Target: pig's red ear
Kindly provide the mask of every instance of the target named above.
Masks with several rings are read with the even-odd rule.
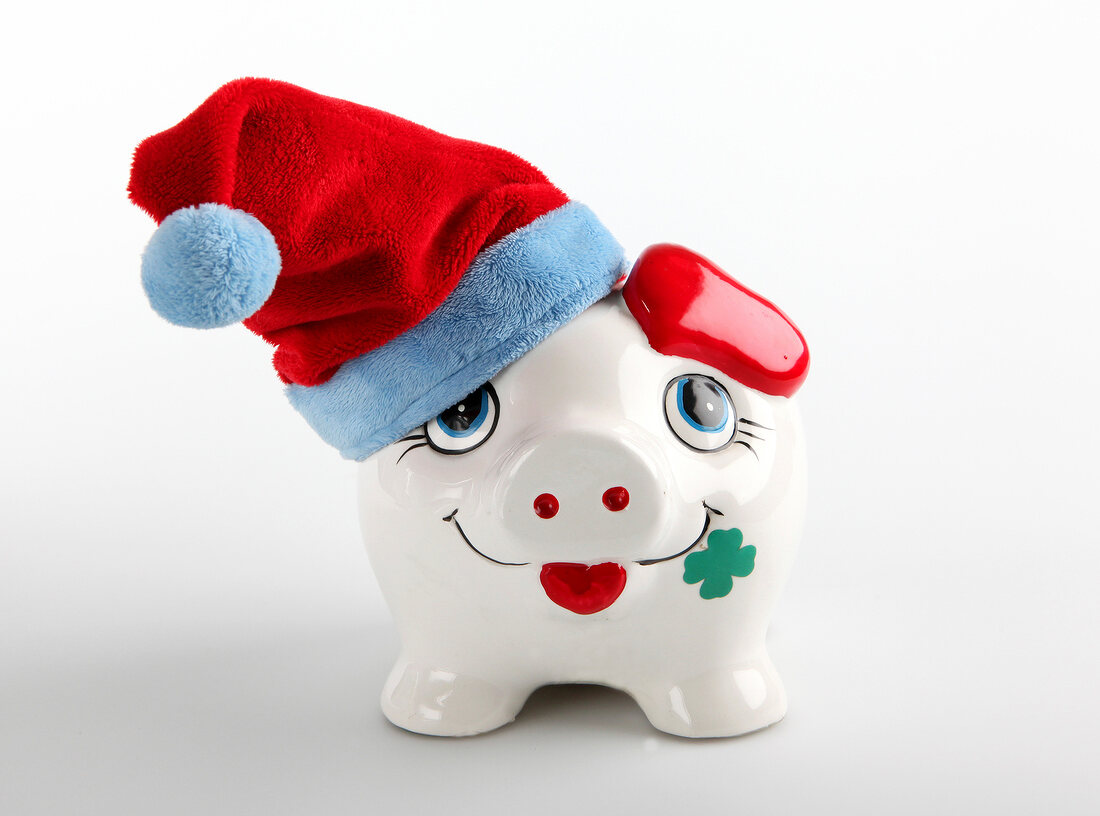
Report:
[[[713,367],[745,385],[771,395],[791,397],[808,375],[809,354],[804,338],[795,325],[773,304],[746,288],[707,259],[683,247],[661,243],[647,248],[636,262],[623,288],[624,300],[645,333],[651,346],[660,353],[693,359]]]

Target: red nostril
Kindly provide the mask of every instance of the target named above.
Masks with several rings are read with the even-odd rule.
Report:
[[[547,519],[554,517],[557,513],[559,508],[559,502],[553,494],[545,493],[540,495],[534,500],[533,505],[535,512],[540,518]]]
[[[620,486],[610,488],[604,492],[602,499],[606,508],[614,512],[620,511],[627,507],[629,500],[629,494],[625,487]]]

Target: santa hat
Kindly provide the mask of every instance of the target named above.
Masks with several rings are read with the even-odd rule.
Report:
[[[273,361],[292,402],[319,434],[349,459],[363,459],[453,405],[605,294],[626,270],[621,248],[588,208],[567,198],[535,167],[505,150],[445,136],[387,113],[270,80],[244,78],[221,88],[177,126],[144,140],[135,153],[129,189],[131,198],[160,223],[143,256],[142,279],[153,308],[173,323],[202,329],[240,322],[277,347]]]

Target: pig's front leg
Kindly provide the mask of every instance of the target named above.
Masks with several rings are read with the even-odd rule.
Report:
[[[490,731],[513,721],[533,689],[508,678],[490,679],[430,665],[430,661],[417,661],[401,655],[391,672],[382,693],[382,708],[385,715],[393,724],[410,731],[437,736],[466,736]]]
[[[688,737],[726,737],[744,734],[764,728],[780,720],[786,712],[787,704],[786,695],[780,679],[766,652],[761,652],[757,657],[746,662],[718,667],[687,677],[668,680],[650,680],[629,686],[626,690],[634,697],[653,726],[667,733]]]

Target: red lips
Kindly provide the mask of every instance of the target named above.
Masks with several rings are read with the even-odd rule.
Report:
[[[625,588],[626,570],[618,563],[608,562],[590,566],[576,563],[557,562],[544,564],[539,578],[547,595],[556,604],[575,613],[585,615],[601,611],[613,604]]]

